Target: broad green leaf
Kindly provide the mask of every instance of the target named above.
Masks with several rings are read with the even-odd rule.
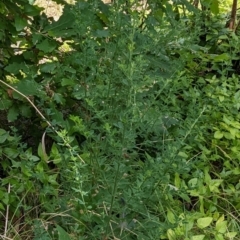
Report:
[[[21,105],[20,108],[21,115],[25,117],[30,117],[31,115],[31,107],[26,105]]]
[[[14,148],[7,147],[3,149],[3,152],[10,158],[16,158],[19,154],[19,153],[18,149]]]
[[[67,232],[61,227],[58,225],[56,225],[56,226],[58,233],[58,240],[71,240],[71,238]]]
[[[182,157],[186,159],[188,158],[188,155],[184,152],[180,151],[178,154],[178,156]]]
[[[208,184],[209,188],[211,192],[219,192],[219,189],[218,188],[223,181],[222,179],[212,179]]]
[[[221,139],[223,137],[223,133],[219,131],[216,131],[214,134],[214,138],[217,139]]]
[[[204,240],[205,236],[206,235],[195,235],[194,237],[193,235],[191,239],[194,240]]]
[[[2,203],[0,201],[0,209],[5,211],[5,209]]]
[[[6,71],[12,74],[18,74],[20,70],[24,71],[25,72],[29,71],[28,70],[27,66],[22,62],[23,63],[18,63],[15,62],[11,63],[7,66],[5,68]]]
[[[222,234],[220,233],[215,235],[215,240],[226,240]]]
[[[189,187],[193,188],[197,186],[198,180],[198,178],[194,178],[190,180],[189,181],[188,183]]]
[[[15,27],[17,31],[21,31],[22,30],[28,25],[27,21],[28,20],[22,17],[24,16],[19,17],[21,16],[16,16],[15,19]]]
[[[45,63],[41,65],[40,64],[40,69],[42,72],[49,73],[55,73],[56,71],[57,63],[53,62],[48,62],[50,63]]]
[[[53,22],[53,23],[49,25],[44,28],[44,31],[48,32],[49,35],[53,37],[59,37],[59,36],[64,38],[64,37],[73,35],[75,34],[75,30],[73,28],[73,30],[71,29],[75,21],[75,16],[70,12],[72,11],[66,8],[65,9],[62,16],[61,16],[57,22]]]
[[[35,5],[26,4],[24,7],[24,10],[27,15],[31,16],[35,16],[39,15],[42,10],[44,10],[44,8],[41,8]]]
[[[20,81],[15,85],[16,89],[22,93],[23,94],[27,96],[37,96],[41,95],[41,93],[42,85],[41,87],[39,83],[38,83],[33,80],[24,80]]]
[[[208,227],[211,223],[213,219],[212,217],[205,217],[203,218],[199,218],[197,221],[197,226],[202,229]]]
[[[212,13],[216,15],[217,14],[219,13],[219,4],[218,0],[212,0],[211,2],[210,9]]]
[[[2,143],[6,141],[9,135],[9,133],[3,129],[0,129],[0,143]]]
[[[167,218],[169,222],[174,224],[176,221],[174,213],[169,209],[167,211]]]
[[[19,112],[17,108],[13,106],[8,110],[7,118],[9,122],[13,122],[14,121],[18,118]]]
[[[221,62],[226,61],[230,59],[230,57],[228,53],[222,53],[224,54],[217,55],[217,56],[213,58],[214,62]]]
[[[167,235],[169,240],[177,240],[177,237],[175,233],[172,229],[168,229],[167,231]]]
[[[222,233],[226,233],[227,229],[227,221],[220,221],[219,223],[219,220],[216,224],[216,228],[215,228],[218,232],[224,234]]]
[[[224,132],[224,137],[229,140],[231,140],[235,139],[235,136],[228,132]]]
[[[231,239],[235,239],[235,237],[237,234],[237,232],[227,232],[225,235],[226,238]]]
[[[61,162],[62,160],[61,155],[60,155],[57,147],[55,143],[53,143],[51,150],[50,157],[55,165],[56,164],[57,164]]]
[[[12,104],[12,101],[8,99],[1,99],[0,102],[0,110],[5,110],[9,108]]]
[[[74,86],[75,85],[75,81],[73,79],[69,78],[63,78],[61,82],[61,85],[64,86]]]
[[[36,45],[37,48],[45,53],[49,53],[53,51],[55,48],[56,50],[57,44],[55,41],[51,41],[51,40],[46,39],[44,40],[40,43]]]

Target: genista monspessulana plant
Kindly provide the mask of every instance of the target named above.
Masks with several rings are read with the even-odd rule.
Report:
[[[126,1],[79,0],[69,4],[64,1],[41,1],[19,0],[13,1],[5,0],[0,3],[0,157],[0,212],[0,236],[4,239],[153,239],[234,239],[238,237],[239,229],[239,169],[238,165],[239,147],[239,85],[237,76],[239,63],[239,38],[235,33],[238,23],[233,24],[233,17],[228,25],[222,9],[227,9],[218,1]]]

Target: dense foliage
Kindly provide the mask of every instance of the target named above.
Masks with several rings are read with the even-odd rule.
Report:
[[[168,239],[173,240],[240,239],[239,168],[240,144],[240,86],[239,82],[240,64],[239,48],[240,44],[238,15],[235,7],[230,9],[219,1],[155,1],[117,1],[107,4],[99,0],[86,1],[80,0],[71,5],[62,0],[54,1],[65,6],[59,20],[48,16],[33,0],[5,0],[0,3],[0,159],[0,236],[4,239],[62,239]],[[231,17],[235,11],[236,15],[233,23]]]

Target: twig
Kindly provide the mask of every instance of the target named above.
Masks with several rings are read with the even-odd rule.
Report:
[[[7,237],[8,224],[9,212],[9,203],[6,208],[6,215],[5,222],[4,235],[5,240]],[[8,185],[8,194],[10,194],[11,188],[10,182]]]

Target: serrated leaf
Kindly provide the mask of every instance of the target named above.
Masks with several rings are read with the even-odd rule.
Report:
[[[11,107],[8,111],[7,118],[9,122],[12,122],[16,120],[19,114],[18,109],[15,107]]]
[[[56,225],[56,226],[58,233],[58,240],[71,240],[70,236],[69,235],[63,228],[58,225]]]
[[[24,80],[20,81],[15,85],[16,89],[22,93],[23,94],[27,96],[31,95],[32,96],[39,96],[41,92],[42,91],[40,91],[42,87],[36,82],[33,80]]]
[[[205,217],[203,218],[199,218],[197,221],[197,226],[202,229],[208,227],[211,223],[213,219],[212,217]]]
[[[18,16],[16,16],[15,19],[15,27],[17,31],[21,31],[22,30],[28,25],[27,20],[22,17]]]
[[[46,39],[40,43],[36,45],[36,49],[37,48],[45,53],[49,53],[53,51],[55,48],[56,50],[57,45],[55,41],[51,41],[47,39]]]
[[[18,74],[20,70],[26,71],[28,70],[25,64],[23,63],[18,63],[14,62],[5,67],[5,70],[10,73],[14,74]]]
[[[0,110],[5,110],[9,108],[12,104],[12,101],[8,99],[1,99],[0,104]]]
[[[63,94],[55,93],[54,94],[53,99],[54,99],[56,103],[63,104],[65,103],[65,98],[61,95]]]

